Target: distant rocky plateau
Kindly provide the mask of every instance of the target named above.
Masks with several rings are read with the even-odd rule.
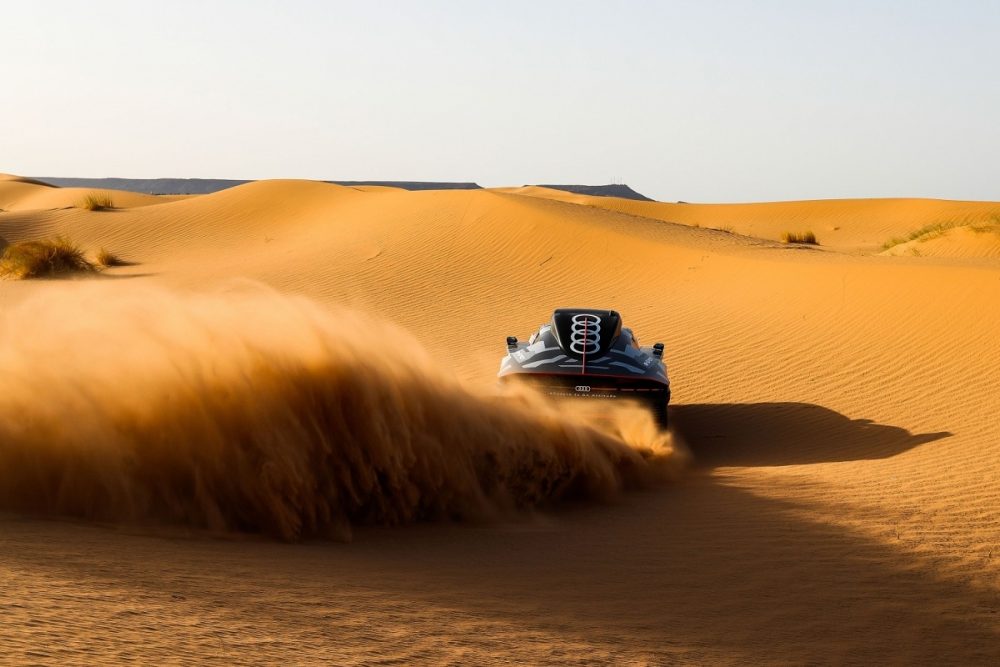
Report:
[[[251,182],[251,180],[187,178],[157,178],[145,179],[112,177],[102,178],[55,177],[35,177],[39,181],[59,187],[76,187],[108,189],[160,195],[179,195],[208,194]],[[471,182],[380,181],[374,180],[344,181],[333,180],[324,182],[346,186],[385,186],[401,188],[407,190],[463,190],[482,189],[477,183]],[[616,197],[644,201],[654,201],[623,184],[593,185],[556,185],[547,184],[539,186],[583,195]]]

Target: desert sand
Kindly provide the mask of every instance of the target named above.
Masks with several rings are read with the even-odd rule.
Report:
[[[172,199],[113,191],[114,210],[89,212],[75,206],[87,190],[51,187],[10,176],[0,180],[0,237],[9,242],[66,235],[91,250],[105,247],[134,263],[91,278],[0,282],[0,462],[0,661],[15,663],[527,664],[994,663],[1000,659],[1000,203],[901,199],[729,204],[672,204],[576,195],[538,187],[421,192],[298,181],[259,181],[211,194]],[[617,432],[598,431],[528,396],[497,398],[492,387],[505,335],[525,336],[562,306],[616,308],[644,342],[664,341],[673,388],[672,435],[664,440],[631,415]],[[780,243],[782,232],[814,231],[819,246]],[[494,460],[490,484],[468,466],[485,452]]]

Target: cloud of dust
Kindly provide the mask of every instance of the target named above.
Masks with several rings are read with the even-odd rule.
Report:
[[[624,415],[600,430],[522,390],[502,397],[472,392],[440,368],[410,335],[391,325],[353,311],[324,309],[309,301],[256,287],[211,294],[186,294],[135,286],[63,283],[43,286],[36,295],[0,314],[0,509],[72,516],[111,522],[163,522],[213,530],[257,531],[290,540],[310,536],[348,537],[351,524],[395,524],[435,518],[477,518],[544,505],[566,498],[598,498],[672,477],[684,459],[646,416]]]

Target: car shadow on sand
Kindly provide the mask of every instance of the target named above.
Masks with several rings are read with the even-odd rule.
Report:
[[[781,403],[713,404],[671,405],[671,428],[690,449],[697,465],[707,467],[730,466],[778,466],[890,458],[921,445],[951,436],[947,431],[914,434],[900,427],[876,423],[867,419],[852,419],[838,412],[815,404],[787,402]]]

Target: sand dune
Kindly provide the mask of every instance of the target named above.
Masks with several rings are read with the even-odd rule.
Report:
[[[65,233],[90,248],[105,246],[139,263],[86,282],[113,303],[137,289],[172,294],[241,292],[232,282],[245,277],[315,302],[333,320],[350,307],[407,328],[438,367],[432,386],[456,386],[443,403],[489,411],[488,395],[506,334],[526,335],[560,305],[617,307],[644,342],[663,340],[674,386],[674,435],[691,447],[693,466],[681,479],[651,491],[489,523],[359,529],[352,543],[271,544],[247,537],[168,539],[131,528],[38,520],[21,512],[0,519],[0,655],[18,661],[185,661],[226,664],[238,659],[311,663],[435,662],[804,663],[990,663],[999,659],[1000,400],[994,386],[1000,374],[1000,266],[996,261],[995,203],[896,199],[709,205],[627,201],[535,189],[413,192],[296,181],[259,182],[178,201],[142,202],[105,213],[36,205],[41,186],[0,180],[0,235],[11,241]],[[9,314],[75,301],[78,281],[0,283],[0,306]],[[458,450],[484,442],[499,446],[530,422],[544,444],[553,428],[504,412],[497,427],[465,429],[451,441]],[[227,348],[257,321],[248,314],[204,339],[223,367],[245,358]],[[145,373],[134,377],[117,365],[95,364],[140,405],[156,406]],[[809,229],[818,234],[820,248],[781,245],[780,232]],[[883,249],[885,241],[940,223],[942,234]],[[125,317],[67,319],[86,322],[91,336]],[[6,337],[16,337],[25,317],[6,317]],[[436,478],[445,492],[454,478],[442,471]],[[85,358],[76,377],[91,387]]]
[[[136,207],[161,203],[165,200],[155,196],[122,191],[104,190],[96,190],[84,188],[56,188],[35,180],[7,176],[0,179],[0,210],[11,211],[21,211],[63,209],[80,206],[86,196],[92,193],[109,194],[115,207]]]
[[[935,225],[917,230],[906,237],[900,237],[892,240],[882,254],[893,256],[913,256],[956,257],[965,258],[972,257],[995,258],[1000,257],[1000,216],[968,223],[962,222],[943,225]]]
[[[101,190],[122,190],[133,192],[163,195],[192,195],[207,194],[254,182],[249,180],[190,178],[154,178],[144,179],[122,178],[81,178],[43,177],[35,180],[48,184],[68,188],[83,188]],[[385,181],[324,181],[322,182],[363,189],[369,187],[414,190],[480,189],[479,185],[472,182]]]
[[[883,243],[935,224],[995,224],[1000,218],[1000,205],[994,202],[972,202],[920,199],[879,199],[823,200],[742,204],[710,204],[647,202],[609,197],[592,197],[536,187],[502,190],[528,196],[543,197],[677,223],[725,230],[748,236],[779,240],[784,232],[814,231],[822,246],[844,251],[870,252],[882,249]]]

